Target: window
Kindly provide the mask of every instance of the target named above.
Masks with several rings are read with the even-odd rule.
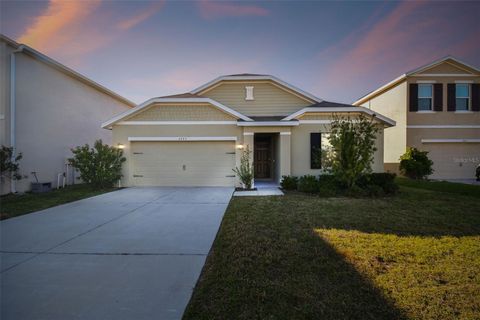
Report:
[[[316,132],[311,134],[310,139],[310,151],[311,169],[320,169],[326,166],[327,159],[331,148],[329,141],[329,133],[320,133]]]
[[[467,111],[469,110],[470,98],[470,89],[469,84],[456,84],[455,88],[456,96],[455,106],[457,111]]]
[[[432,110],[432,95],[433,89],[431,84],[419,84],[418,87],[418,110],[421,111],[427,111]]]
[[[245,100],[254,100],[253,89],[255,88],[252,86],[246,86],[245,88],[246,92],[246,95]]]

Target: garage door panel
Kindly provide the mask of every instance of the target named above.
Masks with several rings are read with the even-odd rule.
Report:
[[[435,144],[424,144],[423,149],[429,152],[429,157],[434,163],[433,167],[435,171],[430,177],[436,179],[473,179],[475,176],[475,169],[479,162],[480,156],[480,144],[474,143],[441,143]]]
[[[189,142],[181,141],[183,142],[132,142],[132,148],[134,184],[137,186],[233,186],[235,182],[234,174],[232,170],[235,165],[235,144],[232,142],[219,141]]]

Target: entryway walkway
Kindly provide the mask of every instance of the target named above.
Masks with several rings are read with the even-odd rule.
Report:
[[[44,319],[116,319],[181,319],[220,225],[223,216],[233,192],[233,188],[130,188],[86,199],[0,222],[1,241],[0,316],[1,320]]]
[[[254,191],[236,191],[233,196],[281,196],[285,194],[278,188],[280,187],[276,182],[270,181],[255,181],[255,187],[258,189]]]

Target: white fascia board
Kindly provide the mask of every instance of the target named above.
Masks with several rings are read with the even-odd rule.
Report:
[[[480,129],[480,125],[406,125],[407,129]]]
[[[421,139],[421,142],[424,143],[480,143],[480,139],[470,139],[466,138],[468,139]]]
[[[332,107],[328,108],[318,107],[310,107],[304,108],[290,115],[283,119],[283,121],[295,119],[297,117],[309,112],[314,113],[365,113],[374,116],[383,122],[390,126],[395,126],[397,122],[376,112],[370,109],[363,107],[359,107],[361,106],[356,107],[352,106],[353,107]]]
[[[299,125],[298,121],[256,121],[254,122],[237,122],[237,126],[285,126],[297,126]]]
[[[137,105],[135,103],[123,97],[109,89],[75,71],[60,63],[47,56],[32,48],[26,45],[20,45],[23,49],[24,52],[29,54],[35,58],[59,70],[64,73],[73,77],[88,85],[124,103],[130,107]]]
[[[236,125],[238,121],[121,121],[117,123],[115,124],[117,125],[152,125]]]
[[[359,106],[359,105],[375,95],[389,87],[394,85],[406,79],[407,74],[402,74],[402,75],[389,82],[386,84],[375,90],[360,98],[351,104],[354,105]]]
[[[133,142],[138,141],[136,142],[143,141],[151,141],[156,142],[154,141],[162,142],[160,141],[170,142],[177,141],[181,142],[190,141],[236,141],[238,137],[234,136],[167,136],[155,137],[149,136],[151,137],[128,137],[128,141]]]
[[[452,56],[447,56],[442,58],[441,58],[430,63],[426,65],[424,65],[420,67],[410,71],[405,74],[410,75],[412,75],[419,72],[429,69],[446,61],[449,60],[455,61],[456,63],[460,64],[477,71],[480,72],[480,70],[479,69],[468,64]]]
[[[208,103],[218,108],[231,115],[241,119],[245,121],[253,121],[252,119],[212,99],[208,98],[153,98],[148,100],[134,108],[123,113],[105,122],[100,126],[103,128],[110,128],[113,124],[126,118],[144,109],[152,104],[157,103]]]
[[[214,85],[219,82],[223,81],[236,80],[268,80],[279,83],[281,85],[310,99],[315,102],[322,102],[324,99],[319,98],[288,83],[276,77],[272,76],[220,76],[209,82],[191,91],[190,93],[195,94],[199,93],[205,89]]]

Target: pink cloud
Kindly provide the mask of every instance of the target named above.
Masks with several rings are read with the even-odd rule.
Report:
[[[160,10],[164,6],[165,2],[166,1],[158,1],[153,3],[135,15],[128,19],[124,20],[117,24],[117,27],[122,30],[126,30],[130,29],[134,27],[140,23],[148,19]]]
[[[210,19],[226,17],[253,16],[266,16],[271,13],[265,8],[253,5],[243,5],[239,4],[215,1],[205,0],[200,0],[198,3],[198,7],[200,11],[201,16],[205,19]]]

